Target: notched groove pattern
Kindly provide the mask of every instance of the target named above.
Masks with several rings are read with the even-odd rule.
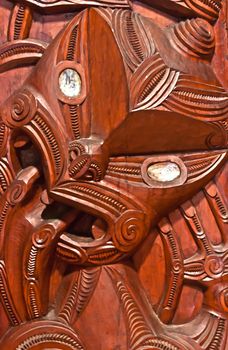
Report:
[[[33,348],[31,347],[37,346],[40,344],[50,343],[55,343],[64,345],[74,350],[83,350],[84,348],[75,340],[69,336],[68,335],[60,334],[52,334],[43,333],[36,335],[32,336],[27,339],[16,348],[16,350],[25,350]]]
[[[72,61],[74,60],[75,56],[75,52],[77,47],[78,33],[78,26],[76,25],[73,29],[71,34],[69,43],[67,53],[67,60]]]
[[[3,303],[4,306],[11,322],[14,326],[18,325],[20,322],[20,320],[15,311],[13,310],[11,297],[9,296],[8,285],[6,279],[6,275],[5,266],[3,262],[4,261],[0,261],[0,299],[2,299]]]
[[[21,29],[23,24],[25,12],[25,7],[22,5],[21,5],[18,10],[15,22],[14,33],[14,40],[20,39],[21,35]]]
[[[55,137],[52,131],[46,123],[39,115],[35,115],[33,122],[37,124],[42,133],[47,140],[50,147],[52,151],[53,157],[55,161],[56,173],[59,174],[61,169],[61,158],[59,148]]]

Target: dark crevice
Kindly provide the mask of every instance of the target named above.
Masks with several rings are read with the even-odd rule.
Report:
[[[36,148],[34,144],[25,136],[23,138],[21,137],[16,139],[14,143],[15,151],[17,158],[22,169],[23,169],[29,166],[34,166],[40,170],[41,170],[42,166],[42,160],[39,152]]]
[[[89,214],[81,212],[77,218],[71,223],[67,229],[67,233],[68,233],[71,235],[77,236],[79,238],[85,238],[89,239],[94,240],[94,237],[92,232],[92,228],[93,224],[96,220],[96,217],[93,216]]]
[[[87,241],[91,241],[95,239],[99,239],[103,234],[103,230],[102,232],[103,227],[106,227],[105,224],[100,224],[101,220],[94,216],[84,212],[80,212],[76,209],[70,206],[55,201],[49,205],[45,209],[42,214],[42,219],[46,220],[50,220],[59,219],[69,223],[65,230],[67,234],[71,235],[71,238],[75,237],[78,240]]]

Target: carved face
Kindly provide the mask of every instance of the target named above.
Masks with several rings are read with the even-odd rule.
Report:
[[[185,0],[172,2],[172,6],[184,6],[184,14],[195,11],[201,18],[191,19],[162,30],[149,20],[129,10],[92,9],[79,13],[48,47],[33,40],[12,41],[0,54],[7,67],[18,61],[28,63],[32,57],[39,57],[46,51],[23,86],[0,107],[0,178],[1,182],[0,221],[0,290],[6,312],[13,327],[4,337],[3,346],[8,349],[56,347],[56,341],[61,349],[82,349],[73,318],[67,316],[69,309],[80,303],[75,313],[80,313],[90,298],[104,270],[106,275],[102,282],[111,281],[115,287],[122,307],[126,309],[129,324],[138,349],[159,347],[182,348],[195,349],[195,342],[190,346],[184,332],[179,347],[178,340],[168,326],[156,339],[145,321],[145,334],[142,327],[144,315],[137,311],[137,300],[132,302],[120,272],[93,266],[112,264],[132,255],[153,227],[167,213],[189,198],[206,184],[227,159],[227,125],[228,97],[207,64],[213,55],[214,45],[213,27],[202,18],[213,21],[219,13],[220,1]],[[183,277],[181,249],[178,253],[168,223],[158,225],[162,235],[168,237],[174,253],[170,260],[171,282],[162,298],[162,315],[167,323],[172,319],[177,303],[172,301],[181,294]],[[225,259],[219,251],[213,255],[209,248],[204,257],[199,254],[201,260],[185,259],[185,275],[195,276],[195,271],[210,282],[215,277],[222,277]],[[27,1],[35,6],[56,11],[63,6],[76,8],[81,1]],[[199,241],[205,234],[192,206],[183,208],[190,226],[193,221]],[[223,330],[218,321],[217,332],[213,313],[213,321],[204,322],[213,329],[218,340]],[[21,18],[20,8],[29,17],[32,13],[21,4],[15,6],[16,21]],[[132,285],[139,285],[132,272],[127,268]],[[206,329],[195,337],[200,341],[210,332]],[[223,215],[223,206],[218,196],[218,206]],[[121,6],[129,7],[128,2],[120,1]],[[221,302],[226,304],[224,291]],[[166,308],[171,299],[172,309]],[[169,0],[161,2],[168,7]],[[189,333],[193,333],[191,321]],[[169,333],[172,340],[167,343]],[[178,326],[174,332],[181,332]],[[210,190],[215,193],[213,185]]]
[[[91,9],[78,14],[52,43],[22,88],[1,107],[2,164],[10,164],[13,170],[6,169],[6,177],[11,184],[5,193],[6,219],[4,224],[8,231],[5,246],[9,245],[10,236],[15,227],[24,232],[23,238],[13,252],[26,257],[32,246],[43,251],[39,256],[46,267],[51,263],[46,257],[55,249],[60,258],[71,264],[95,265],[114,262],[132,253],[160,218],[203,186],[223,162],[226,156],[225,148],[227,134],[221,121],[228,110],[228,97],[210,71],[206,68],[201,77],[193,77],[187,72],[183,73],[175,67],[168,67],[166,52],[174,51],[178,63],[181,48],[178,35],[184,24],[167,33],[161,31],[149,21],[130,11],[95,10]],[[205,21],[197,19],[188,23],[204,39],[202,29]],[[207,58],[209,57],[213,39],[210,35],[210,25],[207,24],[208,34]],[[203,74],[208,74],[215,85],[206,84]],[[179,50],[171,49],[170,36],[176,44]],[[191,49],[197,56],[197,45]],[[12,254],[10,246],[7,254]]]

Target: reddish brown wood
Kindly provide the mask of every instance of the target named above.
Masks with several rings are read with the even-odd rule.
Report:
[[[118,0],[96,1],[48,1],[32,0],[14,1],[2,0],[0,7],[0,76],[1,80],[0,113],[0,350],[48,349],[113,350],[226,350],[228,345],[228,253],[227,249],[228,219],[228,154],[227,31],[226,17],[228,1],[178,0],[130,2]]]

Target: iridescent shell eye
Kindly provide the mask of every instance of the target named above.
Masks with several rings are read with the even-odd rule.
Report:
[[[169,182],[173,181],[179,177],[181,175],[181,171],[179,167],[176,163],[172,162],[159,162],[148,166],[150,167],[147,168],[147,173],[150,178],[155,181],[162,182]]]
[[[59,87],[62,93],[66,96],[72,98],[74,98],[80,95],[82,86],[81,78],[77,71],[73,69],[69,68],[67,68],[62,71],[59,77]]]
[[[156,156],[148,158],[144,161],[141,167],[141,171],[142,177],[145,183],[151,187],[156,188],[169,188],[179,186],[185,183],[187,179],[188,175],[188,171],[185,165],[181,159],[177,156],[165,155],[159,155],[161,156]]]

